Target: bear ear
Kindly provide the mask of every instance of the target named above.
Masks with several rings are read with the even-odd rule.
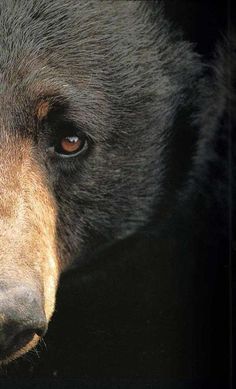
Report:
[[[48,101],[44,100],[42,100],[37,104],[36,109],[36,115],[37,119],[41,121],[42,120],[48,115],[49,110],[50,106]]]

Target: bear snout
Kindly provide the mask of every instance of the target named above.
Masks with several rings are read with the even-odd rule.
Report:
[[[59,274],[56,234],[56,209],[53,197],[48,187],[45,172],[33,154],[30,142],[17,141],[18,157],[13,144],[0,152],[0,169],[2,173],[0,180],[0,307],[0,365],[17,358],[36,346],[40,339],[46,332],[48,323],[54,311],[56,290]]]

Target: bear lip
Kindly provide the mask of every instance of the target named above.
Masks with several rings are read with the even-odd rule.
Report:
[[[7,353],[1,353],[0,356],[0,367],[6,365],[22,356],[35,347],[38,343],[40,339],[40,337],[36,334],[35,334],[30,337],[30,335],[28,341],[28,342],[24,344],[24,346],[21,345],[21,348],[17,348],[17,350],[11,350],[11,352]]]
[[[12,340],[10,344],[10,348],[8,345],[9,352],[7,349],[6,351],[4,350],[0,352],[0,360],[2,360],[3,361],[8,359],[15,354],[25,347],[31,342],[35,335],[35,332],[31,330],[27,330],[23,332],[25,333],[19,333],[21,334],[15,336]]]

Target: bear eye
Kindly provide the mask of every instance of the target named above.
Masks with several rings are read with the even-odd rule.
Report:
[[[57,155],[61,157],[67,158],[74,157],[86,150],[87,146],[87,142],[85,136],[72,131],[71,133],[61,135],[56,141],[53,146],[49,147],[48,150],[49,152]]]
[[[74,154],[79,152],[83,149],[84,143],[84,139],[80,139],[78,135],[70,135],[72,136],[67,136],[60,139],[55,151],[60,154],[70,155],[74,155]]]

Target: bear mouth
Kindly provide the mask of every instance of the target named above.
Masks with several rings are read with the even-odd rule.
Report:
[[[37,334],[30,330],[26,330],[20,337],[17,336],[13,338],[7,350],[0,350],[0,365],[5,365],[14,360],[18,358],[26,353],[34,347],[35,347],[38,342],[40,338]]]

